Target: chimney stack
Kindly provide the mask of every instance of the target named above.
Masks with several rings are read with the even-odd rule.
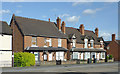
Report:
[[[63,20],[62,25],[62,31],[65,35],[65,22]]]
[[[96,28],[95,31],[96,36],[98,37],[98,28]]]
[[[61,20],[58,16],[56,22],[57,20],[57,26],[59,31],[61,31]]]
[[[115,41],[115,34],[112,34],[112,41]]]
[[[49,21],[50,23],[50,18],[48,19]]]
[[[79,32],[80,31],[83,36],[84,34],[84,25],[82,23],[79,28]]]

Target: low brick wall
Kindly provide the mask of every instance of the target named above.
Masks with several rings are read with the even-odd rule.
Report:
[[[41,63],[40,61],[40,65],[56,65],[56,61],[52,61],[50,62],[46,61],[42,61]],[[77,64],[77,61],[76,60],[73,60],[69,61],[62,61],[61,63],[62,65],[67,64]],[[97,63],[101,63],[105,62],[105,60],[97,60]],[[87,61],[80,61],[80,64],[87,64]],[[109,62],[114,62],[114,59],[110,60],[107,61]],[[93,64],[93,61],[92,62]]]

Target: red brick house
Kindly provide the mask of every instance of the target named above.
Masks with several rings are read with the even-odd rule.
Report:
[[[88,30],[84,30],[84,26],[82,23],[78,29],[76,28],[70,27],[66,27],[66,33],[68,37],[69,38],[67,44],[68,42],[68,46],[67,46],[69,50],[68,51],[68,59],[76,59],[87,60],[89,58],[93,58],[94,56],[97,60],[104,59],[105,59],[105,54],[104,45],[104,41],[102,37],[98,37],[98,28],[95,29],[95,33],[92,31]]]
[[[119,55],[120,49],[120,40],[116,40],[115,38],[115,34],[112,34],[112,41],[105,41],[105,48],[107,52],[107,55],[112,55],[115,61],[120,61],[120,53]]]
[[[58,17],[56,21],[57,23],[57,24],[53,22],[52,23],[49,18],[49,21],[45,21],[34,19],[22,17],[13,15],[11,21],[10,25],[13,31],[13,51],[16,52],[27,52],[34,53],[35,55],[35,60],[38,61],[52,61],[62,59],[60,60],[65,61],[67,58],[67,36],[65,34],[65,24],[63,20],[62,25],[61,27],[61,19]]]

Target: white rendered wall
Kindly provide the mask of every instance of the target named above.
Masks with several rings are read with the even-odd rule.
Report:
[[[10,35],[2,35],[4,36],[0,35],[0,67],[11,67],[12,65],[12,36]],[[3,50],[4,50],[4,51],[3,52]]]
[[[0,50],[12,50],[12,36],[10,35],[2,35],[4,36],[0,35]]]

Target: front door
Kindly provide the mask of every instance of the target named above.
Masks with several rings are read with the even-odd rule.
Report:
[[[47,61],[47,54],[45,52],[44,54],[43,58],[44,56],[44,61]]]

